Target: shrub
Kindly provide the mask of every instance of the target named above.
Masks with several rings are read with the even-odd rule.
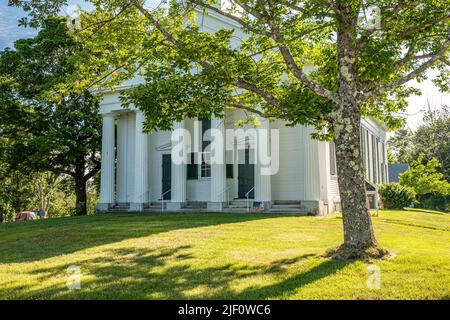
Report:
[[[418,207],[428,209],[441,211],[445,212],[449,212],[450,210],[450,195],[432,194],[428,194],[426,195],[422,195],[418,196]]]
[[[409,206],[414,203],[415,197],[415,193],[413,189],[405,186],[403,186],[397,183],[391,183],[385,184],[380,186],[379,191],[382,201],[384,209],[401,209],[405,207]]]

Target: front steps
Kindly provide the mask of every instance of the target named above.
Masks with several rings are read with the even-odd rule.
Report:
[[[249,211],[247,208],[247,200],[245,199],[236,199],[229,202],[229,205],[224,208],[224,212],[233,213],[240,213],[253,212],[253,199],[249,199]]]
[[[223,212],[228,213],[267,213],[288,214],[304,216],[308,215],[308,211],[306,209],[301,203],[301,201],[274,201],[268,210],[265,211],[258,208],[254,207],[254,200],[250,198],[247,209],[247,199],[236,199],[229,202],[228,206],[223,209]],[[196,201],[189,202],[177,212],[208,212],[206,202]],[[144,207],[144,212],[154,213],[161,212],[172,212],[167,210],[167,202],[158,201],[156,202],[152,202]],[[117,213],[130,211],[130,204],[126,203],[121,204],[117,204],[113,207],[109,209],[109,212]]]
[[[306,209],[302,206],[301,201],[274,201],[269,211],[272,213],[283,213],[287,214],[304,215],[308,215],[308,213]]]

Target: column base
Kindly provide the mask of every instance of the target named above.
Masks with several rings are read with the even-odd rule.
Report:
[[[145,203],[130,203],[130,207],[129,211],[136,212],[140,212],[144,211],[144,207]]]
[[[185,203],[179,202],[167,202],[166,205],[167,205],[166,207],[167,211],[182,211],[180,210],[184,207]]]
[[[302,206],[306,211],[309,215],[326,215],[327,213],[327,209],[323,201],[319,201],[315,200],[317,201],[301,201],[301,204]]]
[[[112,208],[113,204],[107,203],[97,203],[96,208],[97,213],[101,213],[110,212],[108,211]]]
[[[207,205],[207,210],[213,212],[222,212],[224,208],[224,203],[222,202],[208,202]]]

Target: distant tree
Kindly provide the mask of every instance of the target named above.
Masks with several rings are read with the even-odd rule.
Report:
[[[2,158],[9,164],[7,170],[26,172],[52,172],[58,175],[67,175],[73,179],[76,198],[76,215],[87,215],[87,199],[86,184],[100,171],[101,120],[98,101],[89,91],[77,92],[67,91],[63,98],[54,96],[52,92],[68,78],[75,70],[74,54],[80,47],[69,35],[65,18],[50,18],[43,23],[41,31],[35,38],[15,41],[14,50],[6,49],[0,53],[0,133],[10,141],[9,147]]]
[[[432,108],[429,104],[428,109],[425,113],[423,118],[424,122],[416,131],[413,138],[415,157],[418,157],[420,153],[424,153],[424,160],[428,161],[435,157],[441,165],[441,167],[437,169],[444,174],[444,178],[450,182],[450,106],[446,105],[436,108]]]
[[[395,155],[393,149],[392,151],[392,147],[388,146],[387,150],[387,154],[388,162],[389,164],[393,164],[398,163],[397,157]]]
[[[422,152],[418,158],[411,163],[409,170],[401,174],[399,178],[399,183],[402,185],[407,186],[413,189],[417,195],[438,194],[446,196],[450,194],[450,184],[444,178],[443,174],[437,170],[442,166],[435,157],[425,162],[425,156]]]
[[[439,171],[443,173],[445,178],[450,182],[450,108],[447,104],[437,107],[431,107],[428,103],[428,108],[424,113],[423,122],[414,133],[406,127],[397,130],[393,136],[388,141],[388,155],[390,163],[411,163],[418,158],[422,152],[424,155],[423,160],[427,161],[433,158],[438,159],[441,164]]]
[[[409,163],[413,161],[415,157],[415,152],[414,135],[412,131],[405,127],[400,129],[395,132],[394,136],[390,137],[387,142],[388,149],[391,153],[391,160],[397,163]]]

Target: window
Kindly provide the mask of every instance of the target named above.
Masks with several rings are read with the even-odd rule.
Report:
[[[209,130],[211,129],[211,121],[207,119],[203,119],[202,122],[202,145],[201,162],[201,166],[200,170],[201,174],[201,177],[211,177],[210,153],[211,152],[205,152],[205,149],[209,146],[210,142],[206,139],[205,138],[205,133]]]
[[[211,129],[211,122],[212,121],[203,119],[201,122],[202,122],[202,151],[204,151],[206,147],[210,144],[210,141],[209,141],[205,139],[205,133],[209,130]]]
[[[372,168],[373,172],[372,177],[372,182],[375,184],[379,183],[378,182],[378,172],[377,167],[378,159],[377,142],[375,136],[371,135],[372,151]]]
[[[190,163],[187,164],[187,179],[190,180],[194,180],[198,179],[198,163],[195,158],[196,153],[191,153],[190,156]]]
[[[226,164],[226,178],[232,179],[233,177],[233,168],[234,170],[233,164]]]
[[[337,175],[336,166],[335,146],[334,142],[330,142],[329,144],[330,150],[330,174],[331,176],[335,176]]]
[[[211,177],[210,152],[202,152],[201,155],[201,160],[202,158],[201,165],[201,177]]]
[[[377,138],[377,163],[378,173],[377,180],[380,185],[383,181],[383,178],[382,178],[384,174],[383,168],[383,164],[382,149],[381,142],[379,138]]]
[[[380,172],[379,183],[386,183],[387,181],[387,165],[386,152],[385,148],[386,148],[384,141],[380,140],[379,141],[379,162]]]
[[[360,136],[361,142],[360,140],[361,148],[361,157],[362,165],[364,169],[365,178],[367,179],[368,177],[367,163],[366,162],[367,156],[367,152],[366,133],[366,128],[365,130],[362,126],[361,128],[361,138]]]

